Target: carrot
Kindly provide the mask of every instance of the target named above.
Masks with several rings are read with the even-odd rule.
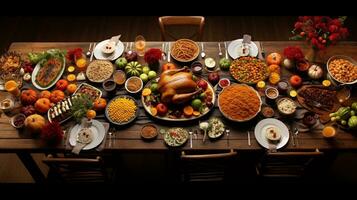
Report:
[[[188,117],[192,116],[192,115],[194,111],[193,107],[191,106],[187,106],[183,108],[185,109],[183,111],[185,116]]]

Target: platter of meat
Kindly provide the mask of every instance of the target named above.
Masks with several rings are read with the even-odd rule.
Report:
[[[39,62],[35,67],[31,79],[32,77],[32,82],[34,86],[38,89],[42,90],[46,90],[56,84],[56,83],[61,77],[64,71],[65,67],[65,58],[63,54],[51,54]]]
[[[317,85],[306,85],[301,87],[298,91],[297,100],[300,104],[300,105],[309,110],[316,113],[320,114],[324,114],[328,113],[335,112],[340,105],[336,97],[336,91],[331,90],[323,86]]]

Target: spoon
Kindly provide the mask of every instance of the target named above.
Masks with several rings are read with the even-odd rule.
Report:
[[[219,56],[220,58],[223,54],[221,50],[221,46],[219,42],[218,44],[219,50]]]
[[[205,54],[204,50],[204,46],[202,42],[201,43],[201,47],[202,51],[201,54],[201,58],[204,58],[206,54]]]
[[[92,45],[92,43],[90,43],[88,50],[86,53],[86,55],[88,58],[91,54],[91,50],[90,52]]]

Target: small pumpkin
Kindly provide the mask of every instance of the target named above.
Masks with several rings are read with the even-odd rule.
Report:
[[[38,95],[36,91],[32,89],[30,89],[22,91],[20,99],[22,104],[25,105],[33,105],[36,101],[38,97]]]
[[[320,66],[316,65],[312,65],[308,70],[308,74],[311,79],[318,79],[322,77],[323,75],[323,70]]]
[[[51,107],[51,103],[49,99],[45,98],[41,98],[37,100],[35,104],[35,109],[40,113],[46,113]]]
[[[266,59],[268,65],[274,64],[279,65],[280,65],[280,64],[282,61],[282,56],[278,53],[272,53],[268,55]]]
[[[41,90],[39,97],[40,98],[45,98],[50,99],[51,93],[50,91],[46,90],[42,91]]]
[[[40,115],[36,114],[35,114],[28,116],[25,120],[24,124],[27,130],[28,130],[32,133],[39,133],[44,126],[45,126],[46,122],[44,117]]]
[[[276,73],[280,74],[280,66],[276,64],[272,64],[268,66],[269,73],[271,73],[276,72]]]
[[[287,69],[292,69],[295,65],[294,61],[291,60],[287,58],[285,58],[282,63],[282,66],[286,68]]]
[[[280,80],[280,75],[278,73],[274,72],[270,74],[269,78],[269,82],[274,85],[278,83]]]
[[[95,101],[93,105],[93,109],[96,111],[100,111],[105,109],[107,104],[107,103],[106,99],[102,98],[100,98],[96,100]]]
[[[57,103],[65,98],[65,95],[63,91],[59,90],[55,90],[51,93],[50,100],[51,102],[56,103]]]
[[[77,89],[77,85],[72,83],[73,84],[69,84],[67,87],[67,90],[69,94],[73,94]]]

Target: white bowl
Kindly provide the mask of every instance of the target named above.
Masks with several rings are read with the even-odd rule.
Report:
[[[327,62],[327,65],[328,77],[331,78],[334,83],[345,84],[351,85],[357,83],[357,78],[355,81],[349,82],[346,83],[338,80],[334,78],[332,74],[330,73],[329,66],[330,62],[336,59],[344,59],[349,61],[355,65],[357,65],[357,62],[350,57],[342,55],[337,55],[330,57]]]

